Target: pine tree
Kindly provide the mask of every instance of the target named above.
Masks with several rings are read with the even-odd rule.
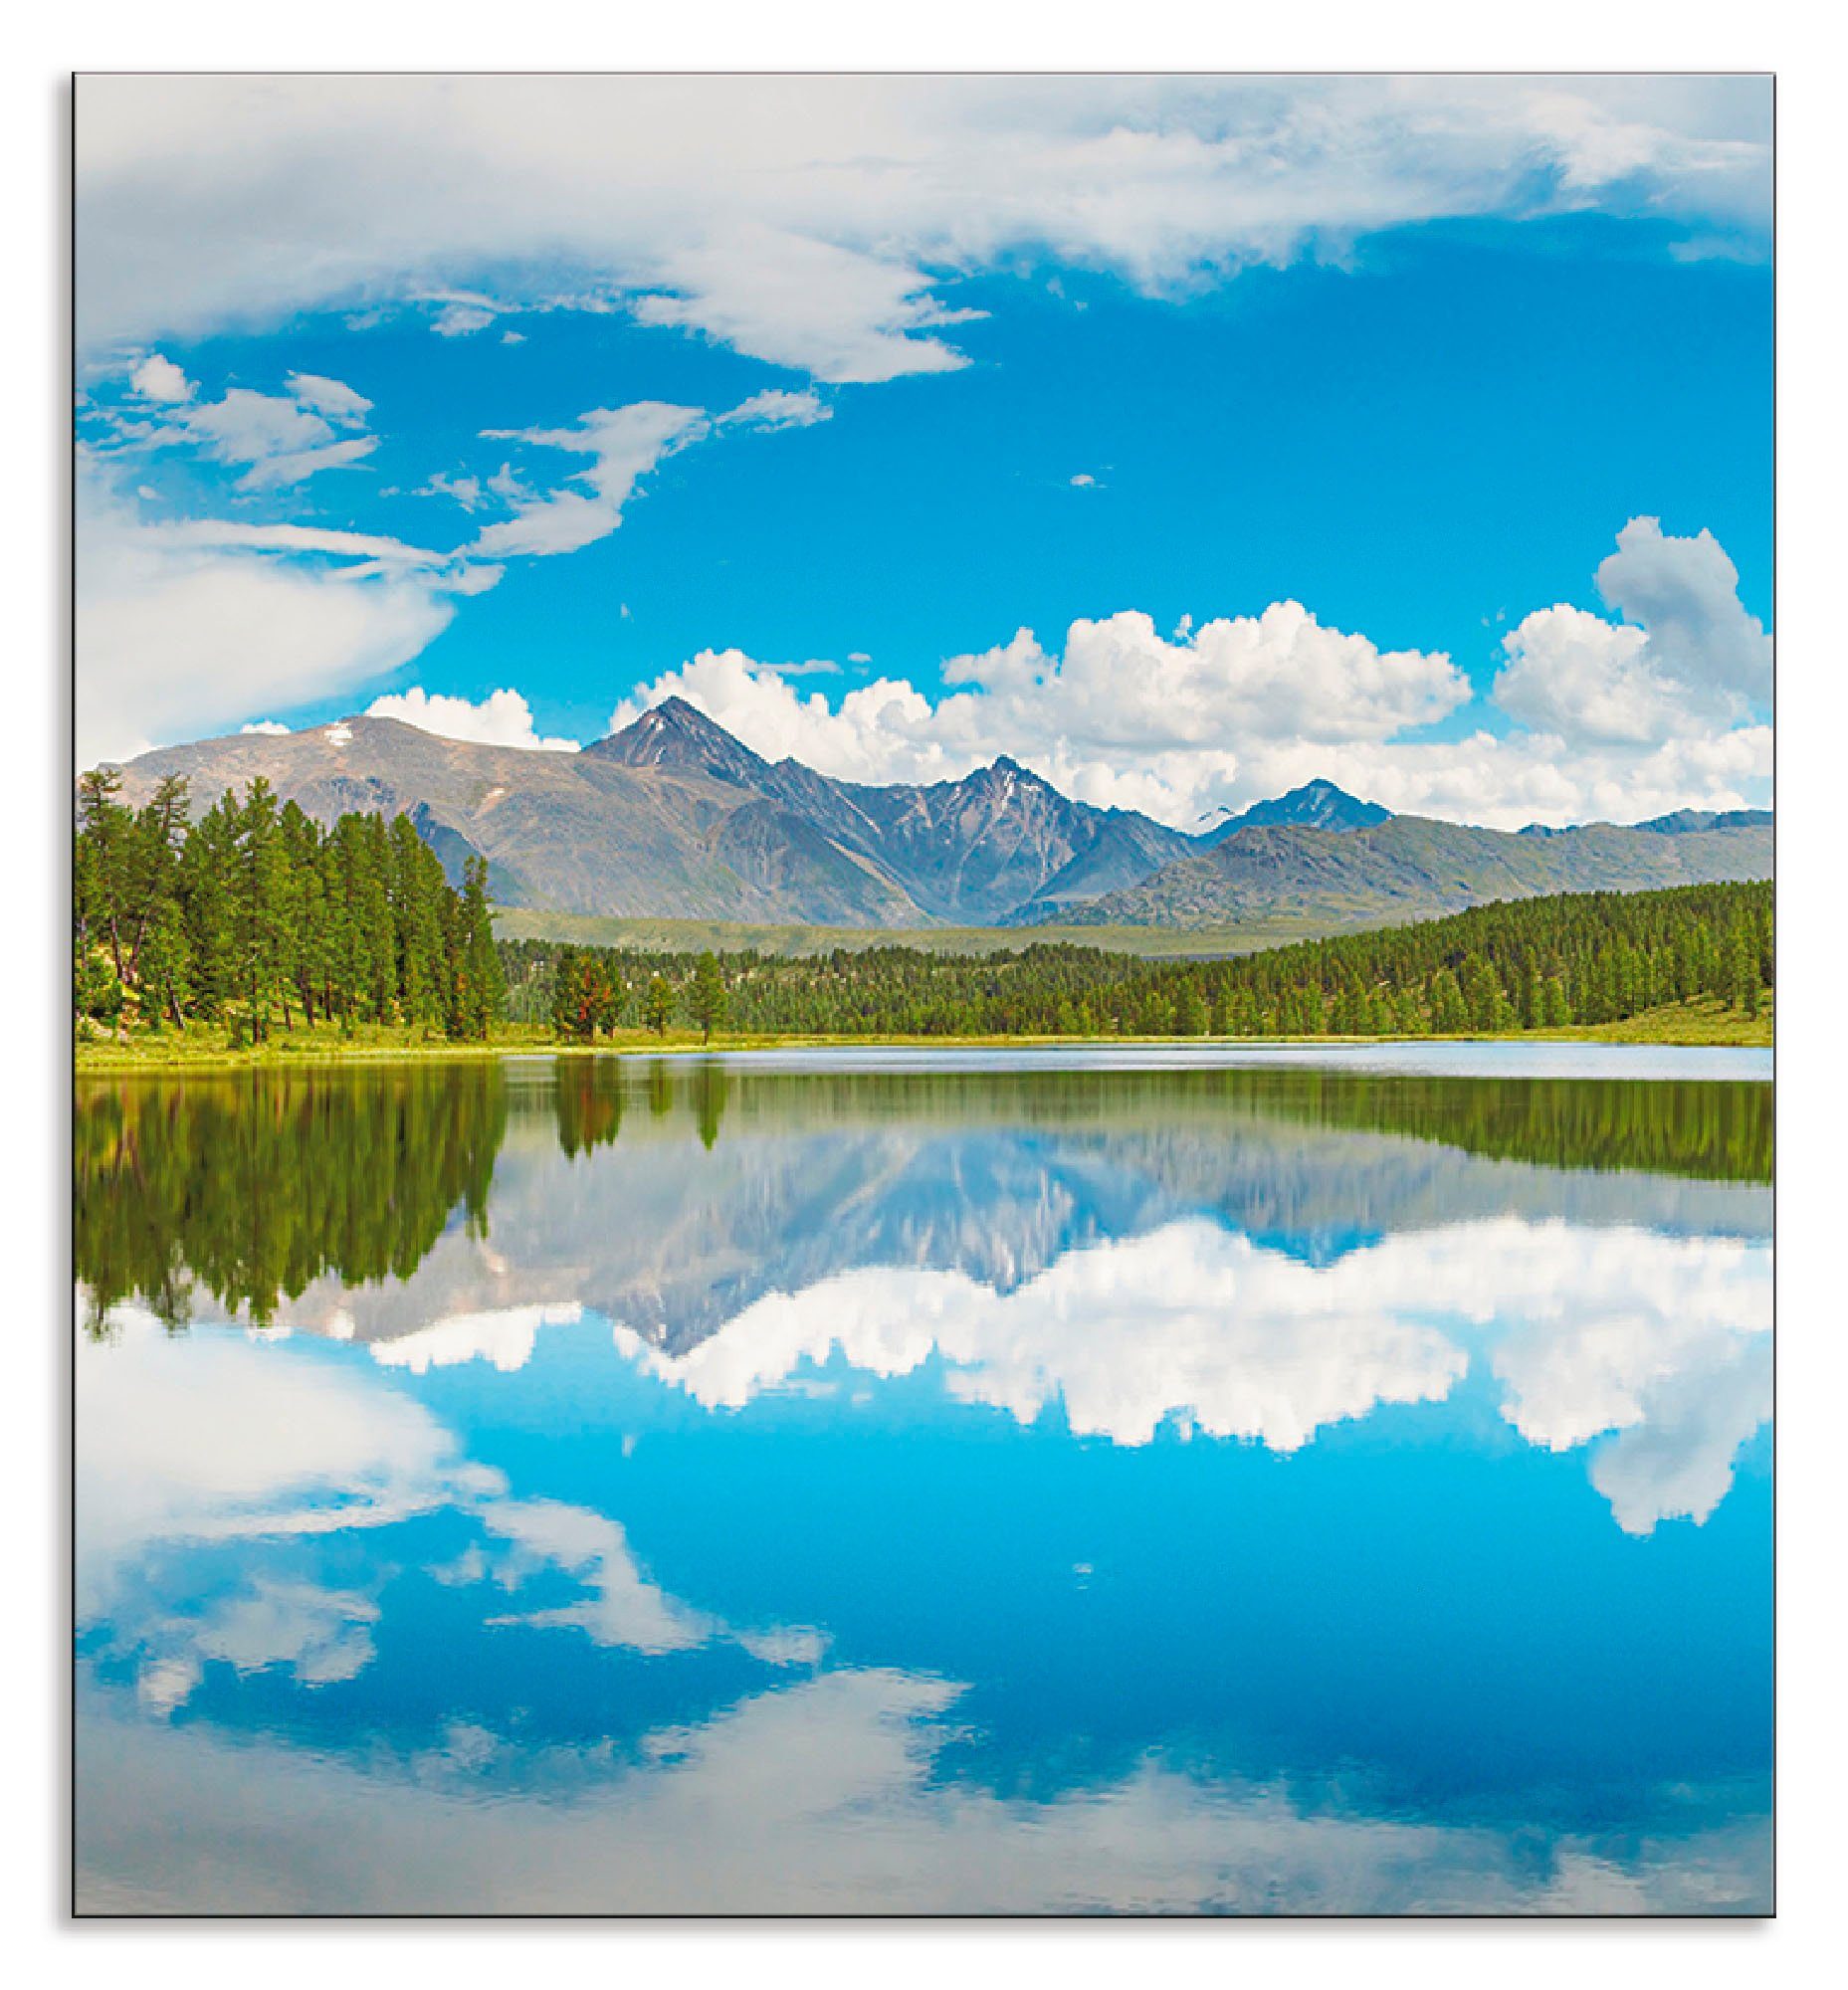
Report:
[[[714,1029],[723,1020],[726,1007],[726,991],[724,977],[715,954],[709,950],[701,954],[697,963],[689,998],[690,1013],[703,1032],[703,1041],[710,1043]]]
[[[266,778],[257,775],[249,785],[239,819],[238,874],[233,894],[233,927],[237,952],[239,993],[247,1004],[253,1041],[262,1042],[269,1034],[270,1009],[279,989],[287,947],[286,923],[289,917],[287,860],[282,846],[275,794]]]
[[[675,1005],[674,991],[665,978],[657,971],[649,980],[644,998],[644,1021],[646,1026],[658,1035],[664,1036],[671,1021]]]
[[[505,978],[494,939],[487,896],[487,863],[481,858],[469,858],[465,864],[465,883],[459,912],[459,971],[458,1034],[476,1040],[486,1040],[493,1023],[505,1015],[507,998]]]

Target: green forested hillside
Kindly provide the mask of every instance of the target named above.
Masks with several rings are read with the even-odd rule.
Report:
[[[501,941],[513,1020],[551,1023],[562,1036],[584,1038],[627,1027],[666,1028],[677,1019],[758,1035],[1439,1035],[1613,1023],[1666,1004],[1713,998],[1754,1018],[1774,979],[1772,887],[1761,883],[1689,887],[1658,893],[1568,895],[1486,905],[1442,920],[1306,942],[1229,960],[1156,961],[1059,943],[970,958],[896,946],[807,957],[581,948],[540,940]]]

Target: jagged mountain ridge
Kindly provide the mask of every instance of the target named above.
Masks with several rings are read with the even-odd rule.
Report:
[[[1599,823],[1559,830],[1542,838],[1410,816],[1397,816],[1353,830],[1255,826],[1167,865],[1136,886],[1099,897],[1071,913],[1073,923],[1212,927],[1251,923],[1307,935],[1433,918],[1486,902],[1570,892],[1651,890],[1687,884],[1764,879],[1773,875],[1770,822],[1715,829],[1628,827]]]
[[[243,734],[145,753],[123,769],[123,799],[138,805],[165,773],[189,778],[195,812],[258,775],[323,822],[351,809],[408,814],[454,877],[471,854],[488,860],[491,894],[505,905],[599,915],[913,929],[937,924],[1234,925],[1253,920],[1325,931],[1435,915],[1493,898],[1568,890],[1627,889],[1771,875],[1768,811],[1680,812],[1631,829],[1599,824],[1536,837],[1392,815],[1319,780],[1194,838],[1133,812],[1079,803],[1007,756],[954,781],[881,786],[837,780],[790,758],[769,762],[684,700],[672,697],[581,752],[541,752],[447,739],[390,718],[358,716],[289,734]]]
[[[957,781],[883,787],[838,781],[790,759],[771,764],[683,700],[672,698],[579,753],[537,752],[441,738],[388,717],[354,717],[288,735],[241,734],[143,754],[124,768],[123,799],[138,804],[165,773],[188,776],[195,810],[259,774],[323,822],[351,809],[407,812],[453,873],[471,853],[488,859],[492,892],[502,903],[592,914],[911,927],[939,922],[993,924],[1030,902],[1057,907],[1136,882],[1192,845],[1190,838],[1140,815],[1078,803],[1006,757]]]

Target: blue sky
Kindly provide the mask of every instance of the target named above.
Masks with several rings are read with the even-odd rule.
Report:
[[[1142,807],[1180,825],[1322,772],[1397,806],[1513,824],[1768,799],[1772,380],[1766,83],[1145,85],[769,84],[474,84],[467,103],[417,81],[293,85],[244,117],[237,80],[87,80],[79,95],[80,758],[262,723],[308,725],[374,705],[441,730],[513,744],[587,742],[667,691],[682,691],[754,745],[857,779],[940,779],[1007,751],[1089,800]],[[414,159],[474,128],[497,178],[433,191]],[[546,195],[587,153],[601,204],[562,216]],[[702,142],[672,143],[686,106],[744,90]],[[376,187],[368,223],[338,214],[339,175]],[[657,140],[617,145],[606,118],[620,108]]]

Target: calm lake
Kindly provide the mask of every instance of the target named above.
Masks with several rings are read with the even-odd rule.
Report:
[[[1772,1718],[1771,1084],[1768,1054],[1424,1044],[1381,1053],[856,1053],[480,1063],[79,1083],[76,1101],[76,1890],[80,1912],[1763,1912],[1770,1906]]]

